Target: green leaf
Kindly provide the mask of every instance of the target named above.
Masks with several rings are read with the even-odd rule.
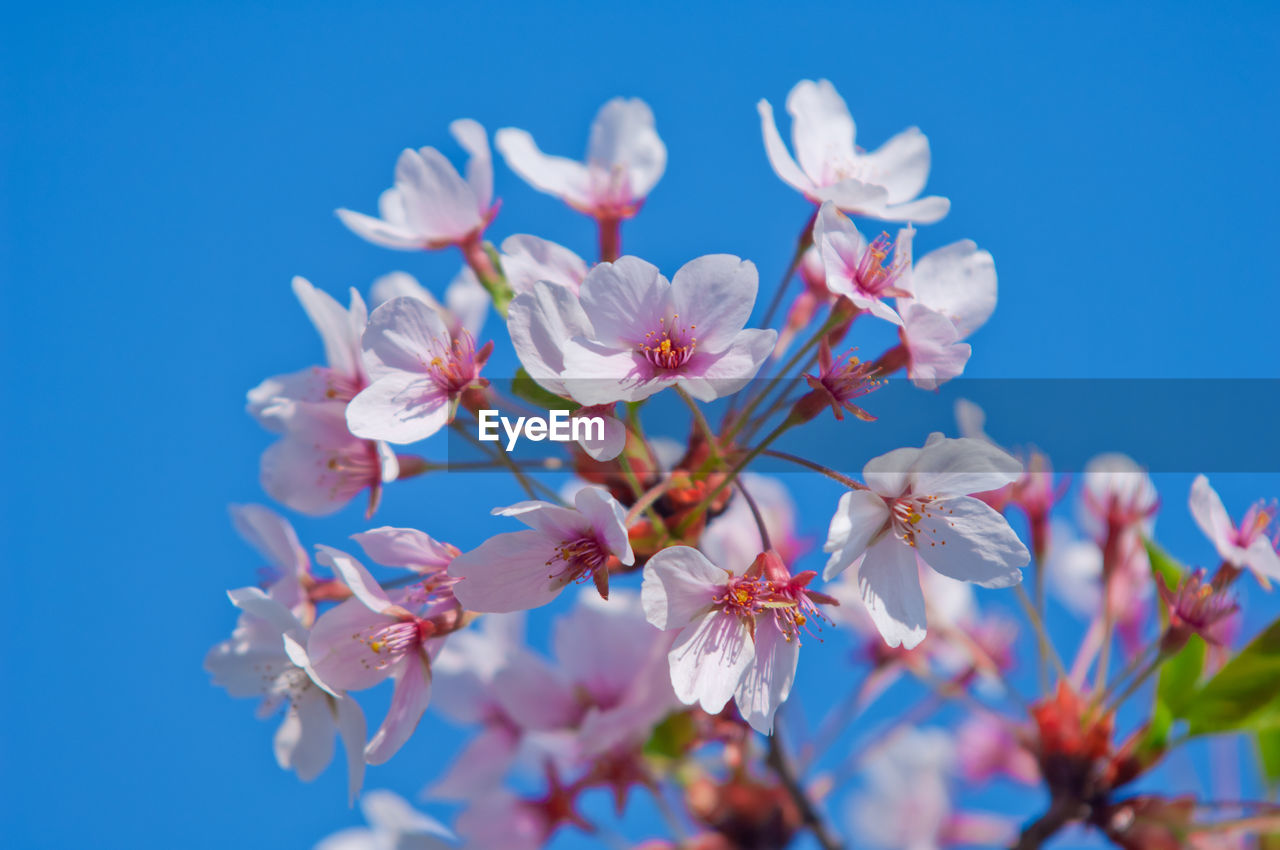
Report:
[[[1260,762],[1268,785],[1275,787],[1280,781],[1280,729],[1269,729],[1256,732],[1256,743]]]
[[[1152,720],[1141,746],[1158,750],[1163,747],[1174,721],[1182,716],[1181,712],[1195,688],[1202,674],[1207,646],[1198,635],[1192,635],[1182,649],[1164,661],[1159,670]],[[1151,540],[1144,540],[1154,580],[1162,583],[1170,590],[1176,589],[1187,571],[1164,550]],[[1162,623],[1167,622],[1167,612],[1163,604],[1157,604]]]
[[[1182,716],[1188,721],[1190,734],[1197,735],[1236,730],[1267,730],[1280,729],[1280,618],[1268,627],[1187,700],[1182,705]]]
[[[517,370],[516,375],[512,382],[511,392],[516,396],[546,410],[576,410],[580,405],[556,395],[544,388],[535,381],[523,367]]]
[[[690,712],[679,712],[669,716],[657,726],[643,748],[645,755],[656,758],[677,759],[685,755],[697,738],[697,731]]]
[[[1170,590],[1175,590],[1180,583],[1186,571],[1178,562],[1156,543],[1148,539],[1143,540],[1145,546],[1154,580],[1164,582],[1164,586]],[[1158,604],[1159,615],[1162,625],[1167,624],[1167,612],[1163,604]]]
[[[1172,717],[1179,718],[1184,716],[1183,712],[1193,694],[1202,672],[1207,651],[1207,645],[1201,636],[1192,634],[1182,649],[1167,660],[1161,665],[1157,687],[1157,701],[1169,707]]]
[[[1148,757],[1152,756],[1164,750],[1175,719],[1167,705],[1157,701],[1148,725],[1137,747],[1139,757],[1146,761]]]

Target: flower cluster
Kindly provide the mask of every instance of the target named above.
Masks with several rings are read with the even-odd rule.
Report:
[[[596,223],[597,262],[533,234],[486,241],[499,212],[488,132],[470,119],[449,126],[469,158],[462,173],[435,147],[404,150],[375,216],[342,209],[337,216],[355,236],[401,252],[458,249],[464,265],[438,297],[403,271],[381,277],[364,297],[353,288],[346,306],[299,277],[292,288],[322,340],[325,363],[267,379],[248,392],[248,413],[278,438],[260,457],[261,486],[274,501],[303,516],[330,515],[367,491],[367,521],[405,478],[470,474],[424,454],[475,434],[483,411],[546,412],[603,425],[563,444],[563,458],[534,464],[472,438],[484,458],[466,467],[524,492],[469,524],[443,489],[429,506],[430,528],[369,527],[351,536],[356,547],[303,546],[289,521],[264,505],[233,506],[233,525],[269,566],[264,582],[228,592],[240,618],[205,661],[214,682],[236,697],[261,697],[260,715],[285,712],[274,743],[276,761],[306,781],[325,771],[341,742],[353,802],[370,767],[386,763],[409,742],[429,709],[473,732],[451,763],[433,771],[425,796],[464,804],[451,830],[387,790],[360,797],[367,824],[324,839],[320,848],[541,848],[564,830],[611,836],[613,827],[579,798],[604,789],[621,815],[638,792],[653,797],[670,833],[635,846],[742,850],[783,847],[803,832],[833,850],[846,826],[874,846],[920,849],[960,844],[1036,846],[1070,824],[1090,826],[1122,846],[1197,846],[1240,831],[1171,799],[1123,794],[1176,744],[1175,723],[1191,736],[1247,727],[1224,717],[1239,602],[1232,589],[1247,570],[1264,586],[1280,577],[1271,506],[1257,505],[1236,524],[1203,475],[1191,486],[1190,511],[1222,560],[1216,571],[1183,569],[1151,541],[1159,499],[1148,475],[1127,456],[1101,455],[1083,473],[1079,536],[1054,515],[1068,489],[1041,452],[1007,451],[988,437],[976,405],[958,408],[959,437],[937,434],[865,461],[858,479],[813,458],[779,451],[778,439],[827,417],[850,431],[878,418],[876,390],[899,377],[929,391],[965,372],[972,336],[992,315],[998,298],[993,256],[965,239],[916,256],[917,229],[947,216],[949,199],[922,195],[931,165],[927,137],[911,127],[869,152],[855,145],[854,121],[834,85],[801,81],[785,100],[793,135],[789,152],[767,100],[758,105],[768,163],[811,207],[787,270],[758,322],[759,275],[753,261],[720,253],[691,258],[671,274],[622,250],[622,229],[658,187],[668,156],[647,103],[614,98],[597,113],[582,162],[544,154],[526,130],[499,129],[493,143],[515,175]],[[795,465],[834,488],[821,560],[783,483],[751,469],[763,457]],[[847,677],[853,691],[794,749],[787,716],[802,656],[833,685]],[[1049,790],[1050,809],[1025,827],[960,800],[958,781],[975,788],[998,776]],[[1191,695],[1163,693],[1154,714],[1120,740],[1116,709],[1174,663]],[[1069,668],[1045,632],[1046,587],[1090,624]],[[1024,700],[1011,683],[1021,623],[1001,609],[1007,599],[1022,605],[1039,661],[1040,692]],[[662,394],[690,409],[683,441],[645,430],[650,400]],[[926,695],[882,729],[863,721],[884,692],[914,683]],[[526,610],[559,607],[546,654],[524,640]],[[858,775],[846,825],[834,825],[819,792]],[[392,681],[386,714],[370,735],[359,695]],[[849,341],[869,324],[894,340],[877,357],[855,358]],[[964,709],[956,731],[918,725],[944,703]],[[804,282],[777,329],[769,327],[794,275]],[[493,364],[514,356],[520,368],[508,383],[493,375]],[[1251,708],[1279,717],[1272,687]],[[855,652],[823,651],[827,637],[854,643]],[[1190,844],[1141,844],[1174,831]],[[1237,820],[1253,826],[1274,814],[1261,809]],[[1033,565],[1034,599],[1020,585]],[[903,223],[892,237],[874,222]],[[979,608],[975,587],[995,590]],[[1030,546],[1014,530],[1024,518]]]

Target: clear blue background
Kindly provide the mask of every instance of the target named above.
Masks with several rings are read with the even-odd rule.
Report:
[[[269,440],[242,412],[244,391],[265,376],[316,362],[321,350],[287,286],[295,273],[336,294],[402,267],[438,291],[457,268],[457,255],[410,256],[377,249],[348,234],[331,214],[338,205],[371,210],[402,147],[434,144],[456,154],[445,128],[455,116],[530,129],[548,152],[578,154],[595,108],[614,94],[640,95],[654,107],[671,164],[641,217],[625,229],[625,247],[671,270],[697,254],[724,250],[754,259],[768,287],[783,268],[808,205],[773,176],[762,151],[754,102],[767,96],[778,108],[797,79],[829,76],[851,104],[865,146],[916,123],[934,146],[931,191],[953,198],[952,215],[919,235],[921,250],[970,236],[996,255],[1002,291],[996,318],[976,336],[970,374],[992,377],[1274,377],[1280,296],[1275,259],[1280,21],[1272,3],[1077,4],[1051,11],[1040,4],[728,4],[678,5],[310,3],[6,3],[0,42],[0,267],[6,456],[0,510],[5,585],[0,600],[0,843],[12,848],[302,846],[358,818],[342,806],[340,767],[306,787],[273,765],[269,741],[274,727],[208,684],[200,659],[235,620],[222,591],[253,581],[258,559],[232,535],[225,504],[260,499],[256,457]],[[482,513],[515,492],[494,478],[453,478],[395,486],[378,521],[419,525],[466,548],[495,529]],[[592,253],[590,224],[498,167],[496,186],[505,203],[492,235],[533,232]],[[431,720],[395,762],[370,772],[368,785],[413,793],[458,745],[457,735]],[[1185,475],[1160,479],[1166,505],[1159,536],[1183,557],[1208,563],[1213,553],[1188,524]],[[853,680],[837,641],[803,658],[798,693],[819,706]],[[1275,477],[1218,476],[1231,512],[1280,489]],[[836,492],[796,477],[806,532],[821,534]],[[355,508],[330,521],[298,520],[303,541],[337,543],[363,523]],[[1036,794],[976,796],[985,808],[1033,813]],[[1181,787],[1193,787],[1205,767],[1180,761],[1168,772]],[[1251,599],[1253,624],[1275,614],[1276,596]],[[1082,626],[1059,614],[1054,632],[1072,642]]]

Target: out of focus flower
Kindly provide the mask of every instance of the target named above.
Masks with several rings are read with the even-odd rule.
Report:
[[[608,572],[611,558],[627,566],[634,563],[622,506],[602,488],[588,487],[577,492],[573,509],[535,500],[492,510],[494,515],[516,517],[531,529],[494,536],[475,549],[458,556],[450,566],[450,575],[460,580],[453,590],[461,604],[468,610],[499,613],[536,608],[553,600],[569,583],[593,580],[602,597],[608,596]]]
[[[542,800],[526,800],[509,791],[500,788],[490,789],[470,799],[466,809],[458,816],[455,826],[466,847],[483,848],[501,848],[505,850],[542,850],[560,823],[568,822],[590,828],[574,808],[576,795],[557,786]]]
[[[278,404],[281,400],[306,403],[339,402],[345,404],[367,385],[368,379],[361,360],[360,341],[367,319],[367,309],[358,292],[351,288],[349,308],[344,308],[331,296],[315,287],[302,277],[295,277],[291,283],[294,292],[321,338],[325,351],[326,365],[310,367],[294,373],[268,378],[248,393],[248,412],[267,430],[279,433],[287,429],[285,415],[300,410],[297,406]]]
[[[447,850],[453,846],[453,833],[433,818],[418,811],[399,795],[387,790],[376,790],[365,793],[360,800],[360,807],[368,826],[344,829],[327,837],[315,846],[313,850]]]
[[[1086,511],[1082,518],[1082,524],[1101,545],[1109,534],[1121,534],[1148,533],[1151,528],[1151,519],[1158,508],[1159,499],[1151,479],[1143,469],[1129,457],[1116,453],[1098,455],[1086,464],[1083,477],[1083,503]]]
[[[699,540],[699,546],[713,564],[747,564],[766,548],[746,497],[736,491],[722,513],[710,521]],[[739,480],[757,505],[773,548],[785,563],[794,563],[804,552],[807,543],[798,536],[796,507],[785,485],[779,479],[748,472],[742,474]]]
[[[531,292],[536,281],[543,281],[565,287],[576,295],[588,271],[586,263],[575,253],[556,243],[533,236],[520,234],[508,237],[501,245],[501,261],[503,271],[511,288],[516,294]]]
[[[371,382],[346,408],[347,425],[355,436],[399,443],[412,443],[430,436],[451,421],[459,398],[466,389],[487,385],[479,374],[493,347],[490,342],[477,351],[471,336],[465,330],[456,336],[450,333],[438,312],[416,297],[400,297],[382,304],[373,313],[363,337],[364,355]]]
[[[305,648],[309,633],[290,610],[255,587],[229,591],[229,599],[243,611],[231,638],[213,647],[205,658],[205,669],[212,675],[214,684],[225,688],[232,697],[262,697],[257,716],[265,719],[285,705],[285,717],[276,734],[274,745],[276,759],[281,768],[295,771],[304,782],[314,779],[333,761],[335,732],[342,740],[347,757],[349,793],[353,800],[363,780],[365,762],[362,751],[366,732],[365,718],[358,704],[331,685],[324,684],[312,668]]]
[[[642,598],[648,622],[663,630],[680,630],[669,656],[671,681],[677,697],[686,704],[698,704],[708,713],[717,714],[732,697],[749,725],[765,734],[772,730],[774,714],[790,693],[798,660],[799,631],[816,612],[815,601],[833,603],[832,598],[806,590],[813,573],[802,573],[793,579],[775,552],[760,554],[742,574],[712,564],[698,549],[675,545],[655,554],[645,566]]]
[[[361,439],[351,434],[348,428],[344,402],[308,403],[277,399],[272,411],[285,425],[284,436],[262,453],[260,467],[260,480],[264,490],[275,500],[299,512],[314,516],[323,516],[339,510],[365,489],[371,491],[367,516],[372,516],[379,503],[383,486],[399,477],[399,463],[394,453],[385,442]]]
[[[402,271],[388,273],[376,279],[370,290],[371,302],[375,307],[399,297],[413,297],[423,301],[439,313],[452,335],[459,337],[464,330],[473,338],[477,338],[480,334],[492,302],[491,298],[471,269],[464,266],[445,289],[443,304],[438,300],[411,275]]]
[[[494,677],[494,691],[507,716],[524,732],[569,732],[561,740],[560,760],[568,764],[587,764],[621,749],[635,749],[647,740],[657,722],[679,705],[672,691],[666,660],[671,638],[656,631],[647,623],[638,594],[624,591],[613,593],[607,602],[592,592],[581,593],[573,610],[555,623],[552,640],[557,666],[506,664]]]
[[[262,505],[231,505],[230,512],[235,531],[267,561],[267,595],[292,613],[303,626],[310,626],[315,616],[315,605],[309,597],[308,588],[316,582],[311,573],[310,557],[300,543],[292,525],[277,513]]]
[[[365,749],[365,759],[371,764],[381,764],[394,755],[414,731],[430,699],[431,659],[442,643],[442,621],[456,628],[457,606],[451,596],[437,599],[414,588],[401,591],[394,602],[359,562],[341,551],[321,546],[318,558],[336,571],[351,590],[352,597],[319,617],[306,645],[317,675],[325,681],[347,690],[365,690],[392,676],[396,682],[389,711],[382,725]]]
[[[949,735],[941,729],[920,729],[909,727],[898,732],[874,750],[864,763],[864,787],[853,799],[848,813],[859,841],[884,850],[933,850],[954,845],[996,846],[1007,845],[1016,835],[1015,824],[996,815],[956,810],[951,796],[950,781],[956,759],[955,747]]]
[[[431,796],[452,799],[468,799],[479,792],[497,786],[510,768],[520,746],[522,730],[502,705],[495,681],[498,673],[508,665],[517,665],[534,670],[534,675],[552,676],[550,667],[522,645],[523,614],[485,615],[477,625],[452,635],[434,660],[432,667],[436,692],[433,709],[459,725],[480,724],[480,730],[461,750],[446,773],[427,789]]]
[[[592,124],[585,163],[543,154],[527,131],[513,128],[501,128],[495,135],[495,144],[511,169],[536,189],[559,198],[575,209],[598,219],[618,221],[634,216],[647,196],[664,172],[667,152],[654,127],[653,113],[645,102],[639,99],[613,98],[601,108]]]
[[[1238,527],[1231,521],[1221,500],[1204,475],[1198,475],[1192,485],[1190,499],[1191,512],[1198,526],[1214,545],[1220,557],[1237,570],[1248,568],[1263,587],[1268,587],[1271,580],[1280,580],[1280,560],[1273,541],[1268,535],[1275,521],[1276,509],[1262,504],[1251,505]]]
[[[1091,540],[1076,539],[1069,527],[1061,523],[1053,523],[1052,541],[1044,567],[1044,573],[1050,589],[1076,616],[1086,619],[1097,618],[1101,610],[1103,582],[1103,550],[1099,544]],[[1110,604],[1117,631],[1129,652],[1137,651],[1143,639],[1143,626],[1148,616],[1153,583],[1146,551],[1139,543],[1126,543],[1122,551],[1122,557],[1110,580]]]
[[[1009,721],[987,712],[975,712],[969,716],[957,731],[955,745],[961,774],[969,782],[983,782],[998,776],[1006,776],[1028,785],[1035,785],[1039,780],[1039,771],[1034,756],[1021,746]]]
[[[1205,581],[1205,571],[1200,569],[1184,577],[1176,589],[1170,590],[1161,578],[1157,578],[1154,583],[1162,599],[1167,607],[1169,622],[1162,644],[1166,652],[1179,650],[1192,634],[1198,635],[1211,644],[1220,645],[1225,641],[1221,632],[1226,620],[1240,608],[1237,602],[1222,588]]]
[[[829,200],[846,213],[890,221],[912,221],[928,224],[942,219],[949,210],[949,200],[939,196],[918,197],[927,180],[931,162],[927,138],[915,127],[897,134],[877,150],[868,153],[855,146],[855,125],[844,101],[827,79],[816,82],[805,80],[797,84],[788,95],[786,107],[792,119],[793,159],[779,135],[771,105],[763,99],[758,105],[766,151],[776,175],[817,205]]]
[[[293,280],[293,289],[320,335],[325,348],[327,365],[267,379],[248,393],[248,412],[265,428],[283,436],[262,454],[259,479],[270,497],[303,514],[324,515],[336,511],[367,487],[370,491],[369,515],[377,508],[382,485],[396,479],[399,473],[398,461],[387,445],[359,439],[347,430],[344,412],[349,401],[367,385],[368,377],[359,354],[359,342],[366,320],[366,306],[354,288],[351,292],[351,307],[347,309],[300,277]]]
[[[1029,553],[1001,515],[970,494],[995,489],[1017,479],[1022,465],[1010,455],[987,443],[971,439],[948,439],[934,433],[922,449],[902,448],[869,461],[862,472],[868,488],[845,492],[831,521],[825,551],[831,553],[823,575],[828,579],[855,565],[862,599],[888,645],[913,648],[925,637],[925,607],[918,577],[918,559],[947,576],[989,587],[1009,587],[1022,581],[1020,567],[1029,562]]]
[[[477,240],[496,212],[492,202],[493,171],[487,136],[482,126],[470,119],[459,119],[450,124],[450,132],[469,155],[465,180],[439,151],[431,147],[404,150],[396,164],[394,187],[383,192],[379,199],[379,218],[343,209],[336,211],[342,222],[356,234],[375,244],[399,250],[432,250]]]
[[[562,342],[564,369],[561,376],[575,400],[588,405],[641,400],[669,386],[677,386],[704,403],[740,390],[753,377],[772,350],[776,335],[775,330],[744,329],[757,295],[757,273],[753,264],[728,255],[707,255],[684,264],[669,283],[653,265],[631,256],[598,265],[589,272],[580,289],[580,304],[590,332]]]

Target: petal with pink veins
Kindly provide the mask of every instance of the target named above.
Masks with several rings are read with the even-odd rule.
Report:
[[[682,628],[709,609],[718,593],[722,590],[730,576],[729,572],[713,564],[701,553],[691,547],[683,546],[672,546],[657,552],[645,565],[641,596],[642,603],[648,622],[662,630]]]
[[[430,671],[428,659],[421,651],[412,651],[396,667],[396,682],[389,710],[381,726],[365,748],[365,758],[368,763],[375,765],[384,763],[399,750],[415,730],[429,702],[430,696]]]
[[[927,564],[946,576],[992,588],[1012,587],[1022,581],[1021,568],[1029,562],[1030,554],[1002,515],[985,503],[972,497],[963,496],[934,501],[914,528],[915,550]]]
[[[530,609],[546,604],[558,596],[564,586],[551,579],[557,569],[551,565],[555,555],[552,542],[539,531],[529,530],[496,535],[474,550],[459,555],[450,565],[449,574],[461,580],[452,589],[461,606],[471,611],[501,613]]]
[[[735,701],[739,711],[753,729],[764,734],[772,734],[775,713],[787,698],[793,685],[798,662],[799,640],[783,633],[773,616],[763,616],[758,619],[754,637],[755,649],[753,662],[746,669],[735,691]]]
[[[743,674],[753,661],[754,655],[751,636],[747,626],[737,616],[711,611],[694,620],[681,630],[668,656],[672,686],[677,698],[687,705],[698,704],[709,714],[718,714],[733,695]]]
[[[912,649],[924,639],[926,632],[925,606],[914,550],[894,537],[887,535],[870,548],[859,564],[857,573],[859,593],[874,623],[888,646]]]

